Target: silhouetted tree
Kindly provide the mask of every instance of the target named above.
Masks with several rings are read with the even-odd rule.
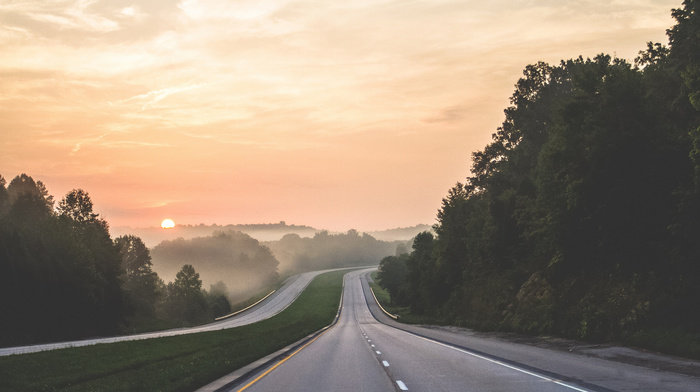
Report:
[[[120,252],[122,263],[122,268],[124,272],[123,279],[123,290],[128,313],[135,318],[151,318],[155,317],[155,307],[161,295],[163,295],[161,288],[164,284],[152,269],[152,265],[150,253],[148,249],[140,238],[132,235],[127,235],[116,238],[115,243]]]
[[[6,316],[0,324],[0,344],[38,343],[43,341],[72,339],[116,333],[122,319],[119,251],[112,242],[105,222],[97,220],[89,224],[79,223],[69,216],[55,214],[52,209],[53,199],[40,181],[35,181],[24,173],[13,180],[7,190],[6,213],[0,215],[0,312]],[[48,319],[52,322],[48,325],[44,321]]]
[[[166,302],[166,306],[169,317],[173,320],[193,324],[200,323],[206,320],[206,304],[204,294],[202,291],[202,282],[199,275],[192,265],[186,264],[182,268],[177,274],[174,282],[168,284],[167,289],[168,296]]]
[[[406,273],[407,269],[406,264],[407,254],[403,254],[399,256],[388,256],[382,259],[379,266],[379,270],[378,274],[379,284],[389,292],[392,304],[400,304],[403,302],[406,292],[407,287],[406,282]]]

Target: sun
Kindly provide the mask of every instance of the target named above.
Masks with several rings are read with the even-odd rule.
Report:
[[[170,229],[175,227],[175,224],[173,220],[169,219],[164,219],[161,224],[161,227],[165,229]]]

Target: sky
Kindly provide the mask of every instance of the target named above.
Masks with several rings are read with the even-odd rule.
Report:
[[[178,1],[0,0],[0,173],[8,181],[23,172],[44,183],[57,200],[76,187],[88,191],[96,210],[112,226],[150,227],[169,217],[177,224],[232,224],[284,222],[335,231],[368,231],[435,223],[436,214],[450,187],[470,176],[471,152],[483,149],[504,119],[503,111],[525,66],[542,60],[557,65],[560,60],[605,53],[632,61],[648,41],[667,43],[666,30],[672,26],[671,9],[681,7],[681,0],[535,0],[329,1],[307,0],[184,0]]]

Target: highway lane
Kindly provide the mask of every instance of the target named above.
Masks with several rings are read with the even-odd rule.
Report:
[[[331,270],[309,272],[295,275],[287,279],[282,287],[265,300],[253,308],[233,317],[201,326],[189,328],[181,328],[163,331],[124,336],[89,339],[74,341],[15,347],[5,348],[0,348],[0,356],[37,352],[65,348],[107,343],[155,338],[211,331],[232,328],[257,322],[271,317],[279,313],[291,304],[317,275]],[[47,320],[47,325],[50,325],[50,320]]]
[[[564,383],[558,384],[549,379],[533,375],[485,360],[380,323],[370,314],[361,282],[361,277],[366,272],[354,271],[346,275],[342,312],[337,324],[307,347],[249,386],[244,383],[234,390],[259,391],[346,391],[385,391],[389,390],[444,391],[488,390],[501,391],[562,391],[583,390],[569,387]]]
[[[312,343],[245,390],[254,391],[305,391],[385,391],[394,389],[392,381],[376,360],[376,355],[361,333],[355,317],[355,310],[365,303],[356,287],[359,282],[360,271],[354,271],[346,274],[342,309],[337,324]],[[246,384],[243,384],[232,390],[238,390]]]
[[[680,374],[660,371],[644,367],[631,365],[623,363],[509,342],[503,341],[496,338],[485,338],[462,332],[453,332],[442,329],[430,328],[399,323],[383,314],[372,298],[365,273],[362,280],[363,290],[372,301],[366,301],[374,316],[384,324],[406,331],[412,334],[425,337],[437,342],[443,342],[453,347],[462,348],[476,355],[483,355],[490,360],[494,360],[557,380],[565,380],[572,385],[577,385],[588,391],[650,391],[660,391],[695,392],[700,391],[700,379]]]
[[[381,314],[372,297],[365,279],[366,272],[354,271],[346,275],[342,312],[337,324],[306,347],[277,365],[273,370],[267,369],[234,387],[233,391],[367,391],[571,391],[700,391],[700,380],[682,375],[672,374],[595,358],[587,358],[575,355],[442,330],[400,324]]]

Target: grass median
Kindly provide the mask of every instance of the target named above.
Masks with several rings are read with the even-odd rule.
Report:
[[[64,349],[37,353],[0,357],[0,391],[88,391],[92,392],[127,391],[191,391],[230,372],[293,343],[331,323],[337,311],[341,295],[342,277],[348,271],[336,271],[317,276],[295,302],[278,315],[258,323],[226,330],[170,337]]]

